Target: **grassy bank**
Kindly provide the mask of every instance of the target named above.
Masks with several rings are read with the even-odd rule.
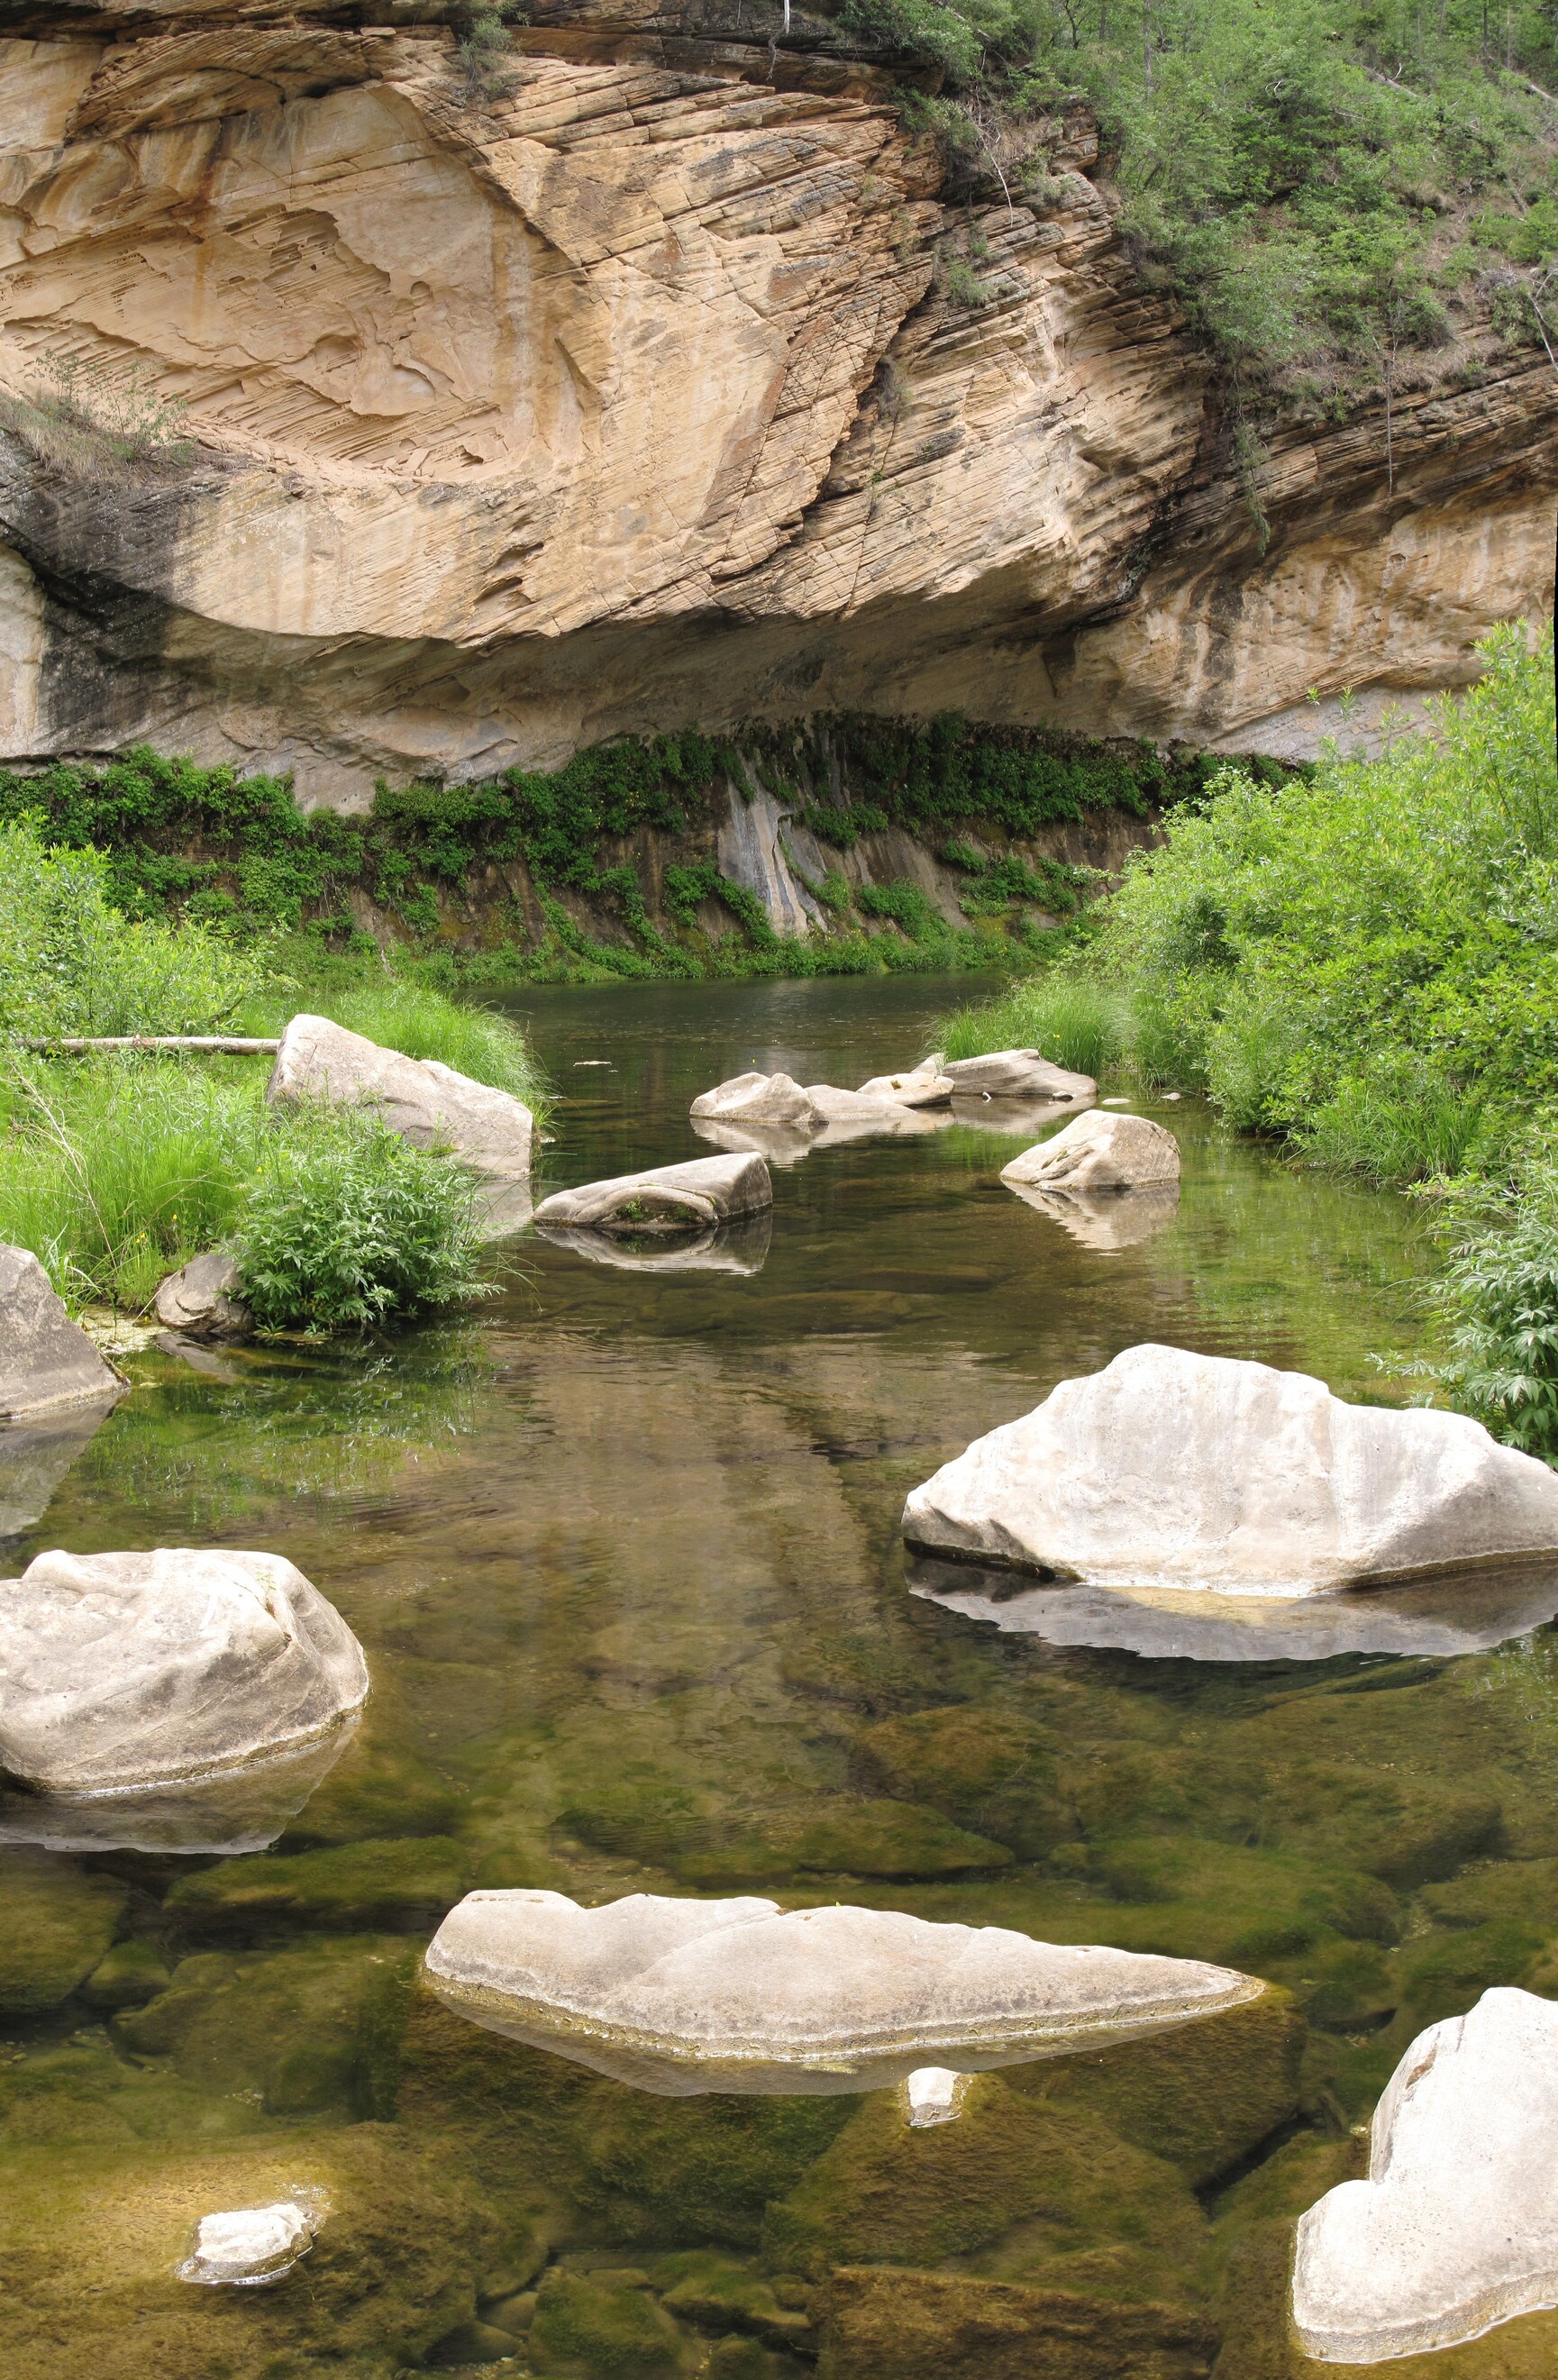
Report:
[[[300,808],[287,778],[250,777],[138,748],[104,768],[62,763],[30,775],[0,771],[0,820],[36,816],[49,844],[104,854],[112,901],[130,919],[216,929],[230,947],[268,935],[298,937],[295,972],[394,944],[399,968],[436,985],[957,969],[1030,961],[1036,948],[1033,916],[1069,917],[1091,889],[1088,869],[1007,844],[1092,819],[1149,820],[1205,784],[1211,765],[1199,757],[1023,730],[834,716],[717,739],[691,733],[594,747],[554,772],[514,771],[481,785],[380,787],[366,817]],[[777,935],[753,892],[720,871],[715,844],[735,789],[749,797],[761,783],[821,844],[821,869],[798,868],[826,923],[805,939]],[[947,923],[917,883],[853,883],[848,856],[867,837],[906,831],[933,851],[955,886],[961,923]]]
[[[288,1014],[308,1007],[408,1055],[434,1058],[537,1105],[540,1083],[524,1038],[503,1017],[344,956],[332,959],[324,980],[299,981],[281,968],[274,938],[237,939],[203,919],[128,918],[115,905],[110,865],[91,849],[51,849],[27,820],[0,826],[0,1240],[33,1249],[68,1302],[103,1301],[135,1313],[147,1307],[161,1280],[194,1255],[220,1244],[235,1249],[245,1296],[263,1326],[334,1329],[450,1305],[481,1291],[472,1183],[447,1160],[416,1150],[363,1114],[270,1111],[263,1101],[270,1060],[112,1053],[57,1059],[27,1044],[68,1034],[277,1032]]]
[[[1454,1250],[1445,1294],[1458,1347],[1457,1394],[1517,1440],[1558,1451],[1558,1191],[1552,1156],[1558,1115],[1558,801],[1552,631],[1533,649],[1519,629],[1489,639],[1482,680],[1467,696],[1437,704],[1429,733],[1400,733],[1375,759],[1329,755],[1310,777],[1272,785],[1231,766],[1169,820],[1161,847],[1133,856],[1118,890],[1090,916],[1064,963],[946,1022],[943,1045],[955,1054],[1027,1042],[1088,1072],[1127,1067],[1147,1084],[1202,1089],[1233,1126],[1278,1136],[1308,1159],[1430,1196]]]

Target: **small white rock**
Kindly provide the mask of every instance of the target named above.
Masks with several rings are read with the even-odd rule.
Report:
[[[281,2279],[313,2245],[316,2220],[310,2211],[289,2200],[260,2207],[212,2213],[199,2219],[192,2253],[176,2269],[176,2277],[204,2286],[260,2287]]]
[[[937,2067],[923,2067],[911,2071],[904,2085],[908,2106],[908,2122],[912,2128],[927,2128],[955,2119],[961,2111],[961,2103],[967,2093],[968,2076],[954,2070]]]

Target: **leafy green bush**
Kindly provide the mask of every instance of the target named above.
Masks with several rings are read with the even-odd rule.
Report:
[[[955,1012],[936,1027],[936,1042],[948,1059],[963,1059],[1003,1049],[1036,1047],[1051,1062],[1096,1078],[1122,1059],[1126,1035],[1125,1005],[1114,991],[1084,975],[1058,968],[1020,981],[994,999]]]
[[[921,888],[906,880],[879,886],[868,885],[857,889],[854,904],[863,916],[891,920],[912,941],[923,943],[947,939],[948,927]]]
[[[1558,1462],[1558,1165],[1548,1157],[1529,1164],[1516,1191],[1483,1197],[1461,1211],[1455,1252],[1442,1288],[1442,1304],[1452,1322],[1452,1361],[1447,1376],[1459,1402],[1516,1448]]]
[[[266,1140],[259,1167],[239,1201],[234,1245],[243,1295],[262,1327],[327,1330],[371,1326],[392,1316],[412,1316],[482,1295],[488,1288],[479,1270],[481,1242],[471,1178],[445,1158],[418,1150],[369,1114],[350,1110],[315,1112]]]
[[[1236,767],[1222,771],[1204,801],[1174,813],[1160,848],[1133,856],[1094,948],[1098,965],[1128,1002],[1144,1072],[1203,1085],[1230,1122],[1290,1135],[1317,1155],[1387,1181],[1491,1166],[1533,1106],[1558,1095],[1558,803],[1551,631],[1536,649],[1514,627],[1487,640],[1484,679],[1466,697],[1435,705],[1430,732],[1399,735],[1377,760],[1327,757],[1310,781],[1262,784]]]
[[[90,849],[48,849],[36,820],[24,816],[0,822],[0,1038],[213,1032],[225,1026],[254,991],[264,974],[264,952],[255,946],[242,951],[201,925],[173,929],[157,922],[127,920],[112,904],[111,870],[101,854]]]

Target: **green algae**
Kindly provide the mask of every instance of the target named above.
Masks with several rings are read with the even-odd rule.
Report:
[[[687,2369],[691,2361],[684,2336],[647,2289],[647,2275],[628,2279],[600,2272],[585,2275],[556,2268],[548,2274],[538,2293],[529,2345],[533,2366],[539,2373],[561,2375],[563,2380],[660,2380]]]
[[[1218,2338],[1210,2323],[1187,2310],[1162,2305],[1126,2306],[1052,2290],[913,2270],[845,2269],[835,2274],[827,2295],[819,2380],[1208,2380]]]
[[[124,1888],[108,1879],[83,1874],[65,1859],[40,1851],[0,1852],[0,1905],[6,1919],[0,1929],[0,2016],[9,2019],[35,2015],[56,2006],[86,1980],[110,1949],[127,1896]]]
[[[469,1855],[460,1844],[445,1838],[416,1837],[407,1840],[375,1840],[288,1855],[263,1854],[242,1861],[231,1861],[176,1884],[164,1903],[164,1912],[180,1930],[193,1938],[261,1933],[274,1929],[430,1931],[469,1885]]]

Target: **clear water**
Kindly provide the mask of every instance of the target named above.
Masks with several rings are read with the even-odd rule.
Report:
[[[6,2046],[0,2052],[0,2371],[20,2375],[375,2374],[441,2366],[782,2380],[824,2350],[825,2374],[1120,2374],[1248,2380],[1299,2370],[1281,2311],[1291,2215],[1357,2165],[1357,2126],[1412,2033],[1499,1981],[1543,1982],[1558,1911],[1558,1753],[1548,1631],[1473,1654],[1189,1660],[1049,1640],[912,1593],[896,1529],[904,1492],[971,1439],[1144,1338],[1314,1370],[1349,1396],[1407,1397],[1430,1255],[1408,1202],[1326,1183],[1226,1134],[1192,1100],[1155,1109],[1181,1136],[1187,1172],[1178,1215],[1135,1247],[1086,1246],[995,1178],[1018,1143],[974,1128],[822,1150],[776,1175],[772,1245],[758,1272],[653,1275],[594,1265],[524,1234],[501,1253],[501,1293],[463,1321],[350,1350],[280,1345],[222,1354],[214,1378],[150,1352],[132,1360],[136,1389],[69,1471],[6,1569],[42,1550],[219,1542],[283,1551],[338,1606],[367,1648],[375,1690],[360,1732],[266,1855],[0,1852]],[[420,1996],[415,1957],[441,1912],[470,1884],[544,1884],[592,1901],[640,1888],[851,1900],[1240,1964],[1284,1986],[1306,2019],[1216,2027],[994,2079],[958,2124],[910,2135],[887,2101],[654,2100],[462,2025]],[[749,1065],[847,1084],[915,1059],[959,984],[918,980],[539,990],[523,1006],[560,1093],[548,1186],[701,1153],[686,1116],[695,1092]],[[332,2205],[312,2257],[271,2291],[202,2292],[169,2278],[195,2216],[310,2186]],[[1007,2301],[1073,2341],[1003,2363],[964,2301],[993,2279],[1050,2295]],[[1509,2342],[1554,2355],[1544,2316],[1433,2368],[1525,2373]],[[880,2266],[953,2277],[931,2285],[870,2281]]]

